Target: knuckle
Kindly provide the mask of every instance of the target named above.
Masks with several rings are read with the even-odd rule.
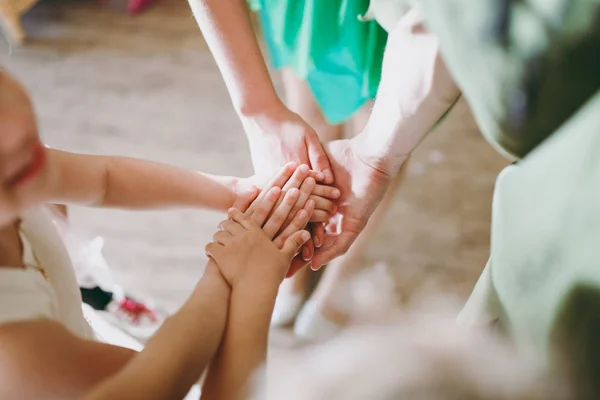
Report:
[[[280,214],[275,214],[270,218],[270,222],[273,224],[280,225],[284,222],[285,218],[286,217]]]

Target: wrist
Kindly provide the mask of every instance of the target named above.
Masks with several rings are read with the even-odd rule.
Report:
[[[279,135],[281,131],[280,126],[293,118],[298,117],[293,113],[277,98],[275,101],[263,104],[262,107],[255,108],[253,107],[245,112],[239,114],[243,126],[248,137]]]
[[[381,138],[375,137],[366,130],[360,134],[351,139],[351,145],[358,159],[370,167],[390,177],[394,177],[398,172],[400,168],[409,157],[410,153],[401,151],[394,150],[391,144],[385,143],[381,143]]]
[[[229,299],[231,292],[231,288],[212,259],[208,260],[204,273],[193,292],[190,300],[193,304],[195,299],[206,299],[206,293],[210,293],[212,299],[225,299]]]
[[[232,292],[238,297],[247,297],[249,301],[255,301],[263,302],[272,300],[275,301],[282,279],[278,279],[275,277],[259,275],[249,275],[237,280],[232,287]]]
[[[262,118],[280,113],[282,109],[284,110],[288,109],[274,91],[272,94],[260,97],[254,97],[240,104],[235,110],[242,121],[254,119],[261,117]]]

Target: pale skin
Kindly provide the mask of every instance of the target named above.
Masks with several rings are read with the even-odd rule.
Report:
[[[227,327],[218,351],[214,357],[202,393],[202,399],[230,399],[241,398],[248,376],[264,362],[268,335],[268,324],[279,284],[285,275],[293,258],[311,235],[301,228],[306,225],[314,208],[312,201],[308,199],[302,209],[292,217],[292,223],[285,228],[285,222],[301,195],[297,189],[291,189],[282,196],[282,190],[275,186],[243,213],[236,209],[230,210],[231,220],[224,221],[215,236],[218,241],[207,246],[207,253],[220,260],[218,264],[213,260],[209,262],[205,275],[199,286],[209,277],[215,281],[211,284],[212,293],[199,287],[177,315],[170,319],[139,355],[135,356],[125,368],[95,388],[85,399],[92,400],[123,398],[163,399],[180,398],[204,369],[208,358],[214,354],[219,343],[214,341],[217,331],[223,332],[225,324],[223,316],[227,314]],[[204,328],[216,333],[209,336],[210,341],[198,340],[198,335]],[[212,308],[212,317],[201,312]],[[238,204],[243,211],[248,205]],[[174,344],[173,337],[181,338]]]
[[[116,157],[74,154],[45,148],[40,142],[34,115],[29,99],[23,88],[5,72],[0,77],[0,251],[0,268],[23,268],[22,245],[18,234],[19,216],[27,208],[55,202],[132,209],[161,209],[173,207],[208,208],[226,210],[236,201],[249,203],[247,197],[238,195],[247,187],[252,198],[264,196],[264,191],[249,188],[255,184],[265,189],[275,186],[285,187],[285,193],[292,193],[298,201],[291,207],[297,214],[306,204],[310,211],[303,213],[303,220],[288,218],[284,221],[289,229],[300,229],[311,218],[324,219],[329,212],[319,207],[333,207],[329,195],[335,194],[335,189],[316,183],[321,175],[305,166],[287,164],[269,181],[255,177],[246,179],[216,177],[147,161]],[[122,368],[135,354],[130,350],[77,338],[58,322],[42,320],[0,324],[0,398],[36,398],[59,399],[80,398],[94,386]],[[194,352],[193,366],[205,366],[218,346],[226,318],[227,300],[212,303],[212,299],[228,299],[228,295],[215,278],[209,262],[206,273],[176,321],[190,319],[206,321],[202,328],[174,322],[167,324],[165,336],[179,330],[207,346]],[[189,388],[187,375],[166,375],[160,382],[172,390],[162,394],[183,393]],[[181,347],[190,347],[189,343],[182,341]]]
[[[321,145],[316,144],[317,137],[313,130],[282,104],[275,92],[251,26],[245,0],[189,0],[190,6],[223,76],[234,105],[243,123],[249,139],[253,161],[257,170],[274,170],[287,161],[309,162],[313,169],[325,171],[326,166],[331,169],[331,180],[326,173],[325,183],[333,182],[345,195],[338,202],[339,209],[328,227],[336,233],[325,236],[320,224],[311,224],[316,253],[294,260],[293,270],[297,271],[306,265],[309,258],[313,269],[317,269],[346,252],[364,229],[370,217],[411,152],[459,97],[460,93],[438,54],[438,47],[436,38],[424,29],[418,8],[413,9],[389,34],[384,60],[380,88],[367,124],[362,133],[353,139]],[[308,117],[315,114],[291,97],[291,106]],[[323,128],[317,118],[309,118],[311,123]],[[311,159],[310,154],[319,155]]]
[[[211,286],[216,309],[215,316],[222,316],[220,308],[228,305],[227,323],[219,348],[213,358],[202,392],[202,399],[242,399],[246,395],[247,381],[256,369],[265,362],[270,318],[279,285],[284,278],[293,259],[310,235],[303,227],[307,224],[315,205],[309,198],[297,214],[292,211],[300,199],[300,191],[294,188],[284,192],[277,185],[255,200],[249,208],[247,202],[238,202],[237,207],[229,210],[229,219],[222,222],[211,243],[205,249],[211,258],[206,273],[199,286],[207,279],[216,280]],[[179,388],[187,388],[204,369],[207,355],[213,353],[218,343],[197,340],[198,329],[223,329],[224,320],[198,319],[203,309],[205,289],[197,289],[179,313],[166,324],[139,355],[135,356],[121,371],[97,386],[85,399],[92,400],[123,398],[163,399],[180,398],[185,393]],[[291,215],[293,222],[286,227],[284,223]],[[173,337],[182,338],[174,344]]]
[[[439,57],[435,38],[423,30],[418,19],[410,14],[392,33],[385,61],[380,95],[375,103],[373,114],[364,133],[351,140],[338,140],[325,145],[341,195],[337,214],[328,225],[337,234],[328,234],[325,245],[317,251],[313,264],[313,269],[347,250],[366,225],[368,219],[383,197],[391,181],[411,152],[461,94]],[[268,274],[262,271],[256,273],[263,279],[254,284],[262,288],[261,293],[239,289],[239,297],[232,295],[231,309],[221,348],[213,361],[204,398],[227,398],[236,399],[244,397],[249,377],[266,358],[266,345],[268,338],[268,325],[275,299],[277,287],[283,274],[291,275],[296,270],[293,263],[291,269],[286,266],[268,269]],[[251,265],[266,263],[258,255],[268,252],[260,240],[269,240],[269,232],[258,236],[259,226],[246,216],[232,211],[229,215],[233,221],[220,225],[226,233],[218,233],[207,250],[216,263],[225,270],[241,272],[251,270]],[[409,63],[397,54],[389,55],[390,49],[415,55]],[[234,298],[239,299],[240,313],[233,312]],[[251,310],[244,309],[248,304],[252,304]]]
[[[245,0],[189,0],[189,4],[226,83],[233,105],[239,116],[248,137],[252,159],[256,174],[271,173],[290,161],[309,165],[313,170],[323,172],[323,183],[331,184],[334,179],[330,163],[317,134],[300,116],[286,107],[276,93],[263,57],[253,31]],[[324,230],[321,224],[312,224],[311,229],[313,236],[303,251],[302,257],[306,262],[312,258],[315,244],[319,246],[323,242]]]

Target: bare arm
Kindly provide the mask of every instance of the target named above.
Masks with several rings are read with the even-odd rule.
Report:
[[[220,177],[208,175],[176,167],[133,158],[85,155],[54,150],[50,150],[50,155],[60,171],[60,184],[55,193],[51,194],[51,202],[62,204],[71,203],[104,207],[115,207],[131,209],[153,209],[180,207],[203,208],[225,210],[235,202],[238,179],[229,177]]]
[[[188,0],[198,24],[223,76],[234,106],[248,135],[253,164],[256,173],[271,173],[286,163],[292,161],[309,165],[313,169],[324,173],[324,182],[328,184],[333,183],[333,175],[329,161],[315,131],[282,103],[274,89],[270,76],[252,28],[245,0]]]
[[[202,390],[202,399],[207,400],[228,399],[235,400],[244,398],[249,379],[266,361],[270,322],[277,294],[277,286],[255,282],[258,285],[241,285],[233,290],[226,331],[224,335],[222,344],[209,370],[209,374]]]
[[[224,331],[230,294],[230,289],[213,262],[209,262],[205,274],[188,300],[176,315],[170,318],[148,343],[143,351],[133,358],[129,364],[113,377],[99,385],[94,391],[87,396],[85,400],[118,399],[130,399],[163,400],[183,398],[190,388],[199,378],[216,351]]]
[[[120,370],[136,352],[127,349],[77,338],[63,326],[54,322],[41,320],[0,325],[0,399],[41,399],[56,400],[79,399],[95,385]]]
[[[223,230],[216,233],[214,237],[215,241],[207,246],[207,251],[216,261],[219,268],[232,287],[232,293],[227,326],[220,349],[211,364],[203,390],[202,398],[206,400],[229,399],[233,400],[246,398],[249,379],[266,361],[270,321],[278,289],[290,266],[292,259],[310,235],[306,231],[302,231],[314,207],[309,201],[301,211],[296,214],[291,224],[278,235],[284,221],[299,197],[299,193],[295,189],[287,192],[282,202],[276,207],[271,216],[267,219],[278,198],[278,192],[269,191],[265,197],[256,201],[259,205],[254,211],[248,210],[245,215],[238,211],[230,211],[230,220],[223,222],[221,226]]]
[[[355,138],[355,148],[363,161],[388,175],[394,176],[413,150],[460,96],[460,91],[444,64],[440,56],[437,38],[423,27],[419,7],[415,8],[405,16],[390,33],[384,57],[381,81],[371,116],[363,133]]]
[[[245,0],[189,0],[193,13],[222,74],[235,107],[240,115],[253,115],[275,107],[281,107],[281,103],[275,91],[268,71],[252,28]]]

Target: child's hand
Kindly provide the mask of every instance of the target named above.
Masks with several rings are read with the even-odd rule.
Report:
[[[238,198],[233,207],[245,212],[257,195],[248,197],[248,192],[252,193],[256,193],[253,188],[255,187],[263,193],[273,187],[279,187],[285,192],[293,188],[300,188],[301,192],[301,196],[298,203],[293,209],[291,215],[293,216],[304,204],[308,199],[312,199],[315,203],[315,209],[310,222],[327,222],[330,214],[337,212],[337,207],[333,200],[337,199],[340,195],[339,190],[331,186],[318,184],[324,178],[321,172],[310,170],[307,165],[299,165],[295,163],[288,163],[279,170],[276,175],[270,179],[256,175],[249,178],[243,178],[239,180],[237,192],[238,192]]]
[[[310,234],[302,229],[308,222],[314,207],[313,201],[308,201],[305,207],[296,213],[291,222],[285,228],[283,224],[300,196],[300,191],[294,188],[290,189],[275,210],[270,214],[280,198],[281,190],[276,187],[269,190],[260,200],[253,203],[254,207],[252,211],[244,213],[236,209],[230,209],[229,213],[230,219],[223,221],[220,225],[221,230],[214,234],[214,242],[209,243],[206,247],[207,255],[214,259],[225,280],[234,288],[239,282],[251,280],[263,284],[278,286],[285,276],[293,258],[298,252],[303,244],[310,240]]]
[[[297,203],[292,210],[288,219],[284,224],[284,228],[298,210],[302,208],[308,199],[315,201],[315,210],[310,220],[312,237],[303,248],[300,260],[310,261],[314,253],[314,248],[322,245],[325,235],[323,223],[328,221],[329,215],[337,211],[337,206],[332,200],[337,199],[340,194],[339,189],[329,186],[316,183],[321,177],[319,172],[309,170],[308,166],[288,163],[268,183],[265,190],[258,195],[258,189],[253,189],[240,196],[233,206],[243,212],[251,209],[251,205],[254,200],[258,201],[263,197],[267,190],[273,187],[280,187],[284,192],[292,188],[300,188],[301,194]],[[256,182],[256,176],[243,183],[240,187],[248,186],[252,182]]]

